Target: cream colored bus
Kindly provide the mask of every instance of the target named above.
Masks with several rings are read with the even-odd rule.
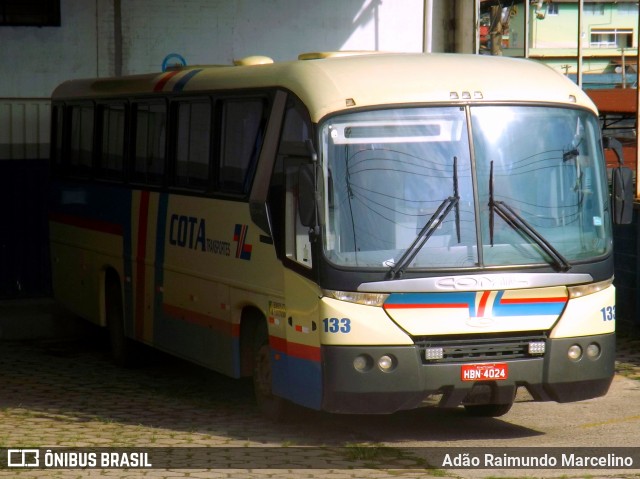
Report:
[[[615,314],[611,225],[612,215],[597,113],[588,97],[566,78],[535,62],[495,57],[437,54],[358,54],[342,52],[302,55],[298,61],[278,63],[255,56],[231,66],[196,66],[131,77],[68,81],[53,92],[51,246],[55,296],[65,307],[110,330],[116,361],[125,362],[131,341],[139,341],[234,377],[253,376],[258,405],[271,417],[284,414],[289,403],[339,413],[388,413],[434,403],[444,407],[464,406],[472,415],[498,416],[510,410],[517,388],[526,388],[535,400],[568,402],[605,395],[614,374]]]

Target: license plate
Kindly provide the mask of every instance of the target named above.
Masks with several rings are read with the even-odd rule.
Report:
[[[508,363],[492,363],[490,364],[469,364],[461,366],[461,381],[487,381],[506,380],[508,376]]]

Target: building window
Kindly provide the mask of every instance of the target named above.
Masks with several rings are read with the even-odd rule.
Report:
[[[552,4],[547,4],[547,14],[551,16],[555,16],[559,14],[559,4],[555,3],[550,3]]]
[[[586,15],[599,16],[603,16],[605,13],[605,4],[603,3],[588,3],[584,5],[584,12]]]
[[[636,3],[619,3],[617,4],[618,14],[627,16],[636,15],[638,14],[638,2],[634,2]]]
[[[39,27],[46,26],[61,26],[60,9],[60,0],[0,0],[0,26],[35,26]]]
[[[618,29],[615,28],[611,29],[591,29],[590,46],[592,48],[628,48],[632,46],[632,36],[633,34],[632,29]]]

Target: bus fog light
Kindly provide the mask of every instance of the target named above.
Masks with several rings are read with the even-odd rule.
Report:
[[[425,359],[428,360],[436,360],[443,359],[444,356],[444,352],[442,347],[427,347],[425,350]]]
[[[396,363],[395,359],[393,356],[387,355],[383,355],[385,356],[380,357],[378,361],[378,366],[381,371],[385,372],[389,372],[395,369]]]
[[[600,356],[601,350],[600,346],[596,343],[592,343],[587,346],[586,350],[586,354],[588,358],[592,359],[596,359]]]
[[[531,341],[528,345],[528,353],[531,355],[544,355],[546,347],[545,342],[543,341]]]
[[[579,345],[575,344],[571,346],[570,346],[568,350],[568,356],[570,360],[576,361],[580,359],[582,355],[582,349]]]
[[[356,370],[360,372],[365,372],[371,369],[373,363],[373,359],[367,355],[359,355],[353,360],[353,365]]]

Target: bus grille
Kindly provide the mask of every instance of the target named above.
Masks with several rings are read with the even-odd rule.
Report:
[[[547,336],[544,332],[527,332],[516,335],[475,335],[471,337],[466,335],[439,337],[420,337],[414,338],[415,343],[419,349],[423,364],[446,363],[479,362],[499,361],[537,357],[542,357],[542,355],[529,354],[529,343],[534,342],[546,342]],[[442,359],[426,359],[426,348],[442,348]]]

